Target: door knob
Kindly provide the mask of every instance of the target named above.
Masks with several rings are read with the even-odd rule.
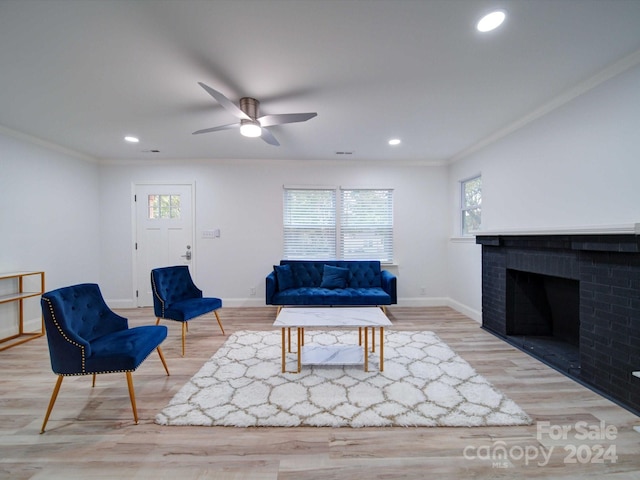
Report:
[[[189,245],[187,245],[187,249],[186,254],[181,256],[182,258],[186,258],[187,260],[191,260],[192,254],[191,250],[191,246]]]

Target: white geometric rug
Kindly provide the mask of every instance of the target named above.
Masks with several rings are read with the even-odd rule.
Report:
[[[385,331],[384,372],[378,370],[378,351],[370,355],[369,372],[364,372],[362,366],[303,366],[300,374],[281,372],[281,331],[240,331],[232,335],[156,417],[155,422],[162,425],[232,426],[240,427],[265,426],[291,427],[296,426],[340,427],[407,426],[498,426],[531,424],[531,419],[520,407],[496,389],[434,334],[427,331]],[[305,345],[318,344],[326,345],[337,344],[357,345],[357,331],[309,331],[305,332]],[[287,356],[287,370],[295,369],[297,356],[293,353]]]

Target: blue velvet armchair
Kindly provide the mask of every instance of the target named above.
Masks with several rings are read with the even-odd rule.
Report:
[[[97,284],[86,283],[62,288],[44,293],[41,298],[41,304],[49,349],[52,370],[58,377],[41,430],[43,434],[56,399],[64,376],[93,375],[93,385],[95,385],[96,374],[120,372],[125,371],[135,424],[139,423],[131,372],[135,371],[153,350],[157,350],[166,372],[169,373],[160,345],[167,335],[167,328],[163,326],[141,326],[129,328],[127,319],[116,314],[107,306]]]
[[[154,311],[157,318],[156,325],[163,319],[174,320],[182,323],[182,357],[185,352],[185,339],[187,328],[187,322],[192,319],[213,311],[223,335],[224,331],[221,321],[217,312],[222,306],[221,298],[203,297],[203,292],[194,284],[187,265],[175,266],[158,268],[151,270],[151,284],[153,293]]]

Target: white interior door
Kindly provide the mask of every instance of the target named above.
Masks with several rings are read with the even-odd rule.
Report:
[[[195,254],[194,250],[193,211],[193,189],[191,184],[172,185],[168,184],[135,184],[135,214],[136,222],[135,257],[136,299],[138,307],[153,305],[150,278],[150,273],[153,268],[176,265],[192,265]]]

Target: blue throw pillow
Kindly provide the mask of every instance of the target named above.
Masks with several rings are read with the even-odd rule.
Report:
[[[289,264],[286,265],[274,266],[276,277],[278,284],[279,291],[283,291],[294,287],[295,285],[293,273]]]
[[[321,288],[333,289],[340,288],[346,288],[347,286],[349,274],[349,269],[346,268],[336,267],[328,265],[324,265],[323,277],[322,279]]]

